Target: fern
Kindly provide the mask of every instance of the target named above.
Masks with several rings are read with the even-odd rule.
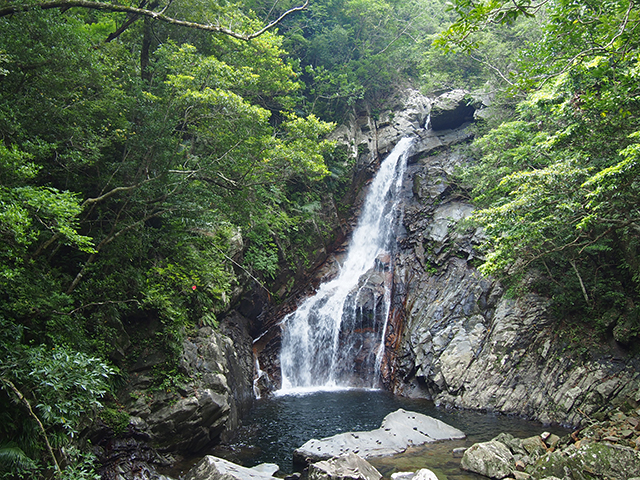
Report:
[[[19,447],[13,442],[0,444],[0,475],[11,472],[13,475],[22,476],[29,473],[34,473],[38,468],[36,462],[31,458]]]

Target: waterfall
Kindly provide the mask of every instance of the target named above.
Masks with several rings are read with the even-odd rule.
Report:
[[[345,259],[336,278],[321,285],[315,294],[307,299],[282,321],[282,346],[280,356],[282,380],[282,392],[325,389],[333,387],[378,387],[379,371],[384,352],[385,332],[390,308],[392,277],[391,260],[398,214],[397,204],[409,153],[413,139],[403,138],[381,165],[369,188],[358,223],[353,233]]]

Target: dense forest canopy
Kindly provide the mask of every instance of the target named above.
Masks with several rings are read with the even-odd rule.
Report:
[[[553,297],[558,314],[587,324],[627,345],[640,333],[637,302],[640,291],[638,157],[639,11],[633,1],[503,0],[350,0],[205,2],[200,0],[99,2],[75,0],[0,0],[0,437],[0,472],[8,478],[95,478],[93,459],[76,439],[82,427],[99,413],[128,365],[116,346],[123,328],[152,317],[159,324],[153,347],[177,354],[185,331],[197,325],[214,325],[241,289],[254,282],[267,290],[281,268],[304,268],[309,248],[324,228],[318,214],[325,195],[341,195],[350,185],[353,162],[325,137],[358,103],[367,102],[374,113],[394,87],[412,83],[431,93],[463,86],[491,100],[492,118],[479,127],[471,152],[477,162],[459,175],[459,183],[481,207],[473,217],[488,233],[483,271],[500,276],[518,292],[536,291]],[[179,380],[174,359],[157,374],[158,386]]]
[[[517,289],[538,291],[552,297],[560,318],[574,318],[628,346],[640,333],[637,301],[640,285],[638,249],[640,211],[638,200],[639,111],[638,68],[640,13],[633,1],[581,2],[564,0],[551,2],[455,2],[455,9],[461,17],[437,39],[441,44],[471,52],[480,39],[476,33],[490,25],[511,26],[522,18],[536,16],[544,19],[541,40],[522,49],[517,70],[507,78],[511,93],[527,95],[515,107],[512,118],[488,130],[474,145],[478,163],[462,174],[462,180],[473,184],[474,201],[482,207],[474,216],[488,234],[486,262],[480,267],[483,272],[501,275]]]

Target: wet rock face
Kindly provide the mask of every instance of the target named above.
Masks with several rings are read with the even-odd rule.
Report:
[[[578,425],[589,415],[609,406],[627,402],[636,406],[640,400],[640,376],[637,359],[600,355],[588,360],[574,358],[558,337],[548,300],[534,294],[528,294],[516,300],[506,297],[499,283],[480,274],[474,267],[480,259],[477,249],[483,238],[482,230],[460,228],[460,223],[473,213],[474,207],[459,188],[451,183],[451,173],[466,162],[462,146],[472,138],[467,128],[463,127],[452,130],[421,132],[415,146],[415,153],[405,179],[407,196],[403,202],[405,235],[399,239],[399,250],[395,257],[394,286],[396,305],[402,305],[402,312],[390,326],[402,334],[395,349],[388,348],[390,367],[386,370],[387,382],[398,393],[408,396],[430,398],[440,405],[516,414],[547,422]],[[434,115],[436,100],[431,110],[432,120]]]
[[[374,116],[369,108],[362,108],[332,134],[331,138],[344,145],[357,163],[352,190],[343,201],[353,206],[354,216],[343,220],[343,236],[339,242],[326,249],[329,253],[326,261],[311,274],[308,283],[288,297],[284,303],[263,314],[260,319],[264,328],[255,336],[254,349],[261,375],[256,383],[260,395],[266,395],[281,385],[279,358],[281,340],[280,321],[297,307],[322,282],[333,278],[339,270],[340,258],[347,246],[347,237],[356,225],[358,207],[362,205],[366,184],[373,176],[381,158],[391,151],[400,139],[408,135],[418,135],[422,132],[430,110],[431,100],[417,91],[411,89],[400,92],[387,102],[387,107]],[[361,338],[355,343],[364,346],[356,357],[356,370],[370,370],[375,356],[370,354],[376,350],[372,325],[384,323],[383,315],[381,282],[391,283],[389,258],[380,260],[380,265],[358,292],[353,292],[351,305],[356,313],[357,333]]]

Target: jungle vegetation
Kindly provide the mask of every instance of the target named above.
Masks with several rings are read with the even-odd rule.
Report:
[[[633,1],[551,0],[357,0],[268,1],[138,0],[109,1],[75,0],[0,0],[0,474],[5,478],[95,478],[94,460],[78,439],[79,433],[101,411],[128,366],[116,347],[122,330],[134,331],[152,317],[159,330],[144,340],[170,354],[179,351],[184,332],[199,325],[214,326],[242,289],[252,284],[269,291],[280,269],[304,267],[309,250],[325,234],[320,212],[327,194],[338,199],[350,187],[353,161],[325,137],[356,106],[366,101],[374,112],[397,85],[412,84],[432,93],[462,86],[490,99],[494,115],[479,127],[472,151],[476,162],[458,177],[480,208],[473,219],[487,230],[484,272],[499,276],[519,294],[535,291],[552,297],[558,314],[574,317],[627,345],[640,333],[637,304],[640,284],[638,186],[639,128],[638,124],[639,12]],[[159,385],[176,370],[170,361],[158,374]]]

